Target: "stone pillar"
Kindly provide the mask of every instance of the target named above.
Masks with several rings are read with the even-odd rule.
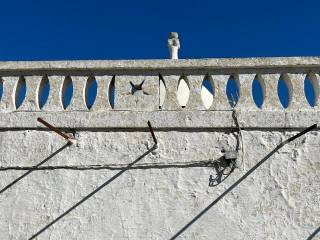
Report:
[[[48,98],[47,102],[42,109],[42,110],[47,111],[59,111],[63,110],[62,99],[62,89],[63,83],[65,79],[65,76],[48,76],[49,83],[50,85],[50,89]]]
[[[85,99],[85,89],[88,78],[87,76],[72,76],[71,78],[73,86],[73,95],[70,104],[67,108],[66,110],[88,110]]]
[[[187,105],[186,104],[186,109],[199,110],[206,110],[202,101],[201,96],[201,91],[202,83],[204,79],[205,76],[203,75],[191,75],[193,76],[188,76],[189,91],[190,93]]]
[[[170,75],[168,76],[163,76],[163,81],[166,88],[165,98],[162,106],[162,110],[181,110],[181,107],[178,102],[177,95],[177,89],[180,77],[181,76],[175,75]]]
[[[254,74],[237,74],[236,76],[235,74],[236,81],[239,85],[239,98],[238,103],[237,103],[235,108],[241,110],[239,109],[247,110],[251,109],[252,110],[256,109],[257,107],[254,102],[252,92],[252,87],[253,79],[254,81],[256,75]]]
[[[110,84],[113,78],[114,77],[109,75],[106,75],[102,76],[96,76],[95,78],[97,82],[97,94],[96,99],[91,109],[93,111],[99,111],[108,110],[112,109],[108,99],[109,99],[109,92]]]
[[[6,112],[13,111],[16,109],[15,104],[15,92],[19,77],[12,76],[14,77],[9,76],[11,77],[2,77],[3,85],[3,91],[2,98],[0,102],[0,111],[2,112]]]
[[[263,74],[259,76],[262,84],[263,91],[265,94],[265,98],[262,107],[263,110],[282,110],[283,108],[278,97],[277,87],[280,76],[280,74]]]
[[[226,90],[227,83],[230,77],[229,75],[213,75],[212,78],[213,78],[214,86],[214,93],[215,93],[212,105],[211,104],[210,110],[230,110],[232,109],[230,105],[227,97]]]
[[[290,101],[289,102],[288,110],[295,110],[306,109],[310,108],[310,105],[309,105],[305,96],[304,87],[304,81],[306,77],[306,74],[284,74],[284,78],[288,86],[289,90]]]
[[[38,100],[39,87],[41,82],[43,78],[43,76],[28,76],[24,77],[26,84],[26,95],[24,100],[22,104],[19,109],[22,110],[29,111],[36,110],[40,110]]]

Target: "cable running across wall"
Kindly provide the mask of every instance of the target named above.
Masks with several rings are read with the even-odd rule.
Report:
[[[149,154],[157,148],[157,140],[154,133],[151,125],[149,121],[148,122],[149,130],[150,130],[154,143],[154,145],[147,151],[140,156],[134,161],[129,164],[128,164],[126,168],[120,171],[97,188],[93,191],[87,195],[74,205],[67,210],[41,229],[29,238],[27,239],[30,240],[34,239],[37,237],[46,230],[57,222],[68,214],[90,198],[105,187],[111,183],[116,179],[119,177],[129,169],[135,164],[140,161]]]
[[[254,166],[249,170],[233,184],[217,198],[211,203],[203,210],[177,232],[174,236],[170,238],[170,240],[174,240],[178,237],[184,232],[194,223],[224,197],[231,191],[235,188],[252,173],[271,157],[271,156],[284,146],[299,137],[311,131],[317,127],[316,123],[297,134],[282,142],[266,156],[261,160]]]
[[[56,155],[66,148],[70,145],[69,142],[68,142],[56,151],[42,161],[36,165],[27,169],[21,169],[24,170],[28,170],[28,171],[13,181],[2,189],[0,190],[0,194],[1,194],[10,188],[25,177],[30,174],[34,171],[39,167],[48,161]]]
[[[148,163],[136,164],[128,169],[127,164],[113,164],[91,165],[65,165],[47,166],[37,167],[37,168],[25,166],[20,166],[0,167],[0,171],[6,171],[13,170],[11,171],[30,170],[38,171],[57,170],[61,169],[70,170],[82,170],[80,171],[87,170],[121,170],[125,169],[129,170],[148,169],[155,169],[178,168],[202,168],[200,167],[207,168],[214,167],[214,163],[220,159],[214,160],[210,160],[182,162],[160,163],[162,162],[156,163]]]

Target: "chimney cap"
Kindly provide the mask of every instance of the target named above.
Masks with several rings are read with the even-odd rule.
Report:
[[[170,39],[174,38],[178,38],[178,33],[176,32],[170,32],[169,37]]]

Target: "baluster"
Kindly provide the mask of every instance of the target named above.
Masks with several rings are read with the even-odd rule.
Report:
[[[228,80],[231,77],[228,75],[213,75],[212,78],[213,78],[214,88],[214,97],[212,105],[211,104],[210,110],[230,110],[232,109],[229,103],[226,92],[226,88]]]
[[[85,89],[87,81],[89,77],[87,76],[71,76],[71,78],[73,86],[73,95],[70,104],[70,105],[65,109],[70,111],[79,110],[88,110],[87,105],[86,107],[85,93]]]
[[[162,110],[180,110],[182,109],[178,102],[177,97],[177,87],[179,82],[180,76],[174,75],[171,75],[167,76],[163,76],[163,81],[166,87],[166,93],[164,102],[162,106]]]
[[[6,112],[13,111],[16,109],[15,106],[15,91],[18,81],[19,81],[19,77],[11,76],[7,77],[2,77],[3,83],[3,94],[2,98],[0,102],[0,111]]]
[[[277,87],[279,78],[280,78],[280,74],[263,74],[259,76],[262,84],[262,88],[263,88],[265,94],[265,98],[262,107],[263,110],[282,110],[283,108],[278,97]]]
[[[65,79],[65,76],[48,76],[48,79],[50,84],[50,88],[49,95],[47,101],[47,102],[42,109],[42,110],[47,111],[59,111],[63,110],[62,99],[62,86]]]
[[[24,78],[26,82],[26,95],[24,100],[22,104],[19,109],[20,110],[31,111],[40,110],[38,102],[38,94],[40,83],[43,77],[44,76],[25,76]]]
[[[204,75],[200,75],[196,76],[192,75],[194,76],[188,76],[188,80],[190,93],[188,102],[186,106],[186,109],[191,110],[205,110],[205,108],[203,102],[201,98],[201,93],[202,83],[205,77]]]
[[[103,75],[105,76],[97,76],[95,77],[97,84],[97,94],[96,99],[91,109],[93,111],[109,110],[112,109],[108,99],[109,99],[109,90],[110,84],[112,80],[113,76],[107,75]]]
[[[257,109],[257,107],[254,102],[252,94],[252,87],[253,79],[254,81],[256,75],[254,74],[238,74],[234,76],[236,80],[239,84],[239,99],[237,104],[235,108],[241,110],[248,110],[248,109],[252,110]]]
[[[284,78],[287,83],[289,90],[290,101],[287,109],[290,110],[310,109],[310,106],[307,101],[305,96],[304,87],[304,81],[306,77],[306,74],[284,74]]]

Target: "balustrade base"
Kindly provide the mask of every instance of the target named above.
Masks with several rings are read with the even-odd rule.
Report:
[[[40,129],[45,128],[35,120],[40,117],[60,128],[73,129],[92,129],[90,130],[101,129],[147,129],[147,121],[150,120],[155,129],[161,130],[190,129],[206,130],[211,129],[232,129],[237,128],[233,111],[152,111],[148,112],[144,111],[97,111],[93,112],[87,111],[63,111],[59,112],[31,111],[16,111],[18,112],[0,113],[0,129],[4,130],[9,129]],[[236,111],[237,119],[241,128],[250,129],[281,129],[285,128],[294,129],[300,129],[319,122],[320,116],[320,111],[313,110],[303,111],[276,111],[272,110],[268,111],[254,110],[256,111]]]

